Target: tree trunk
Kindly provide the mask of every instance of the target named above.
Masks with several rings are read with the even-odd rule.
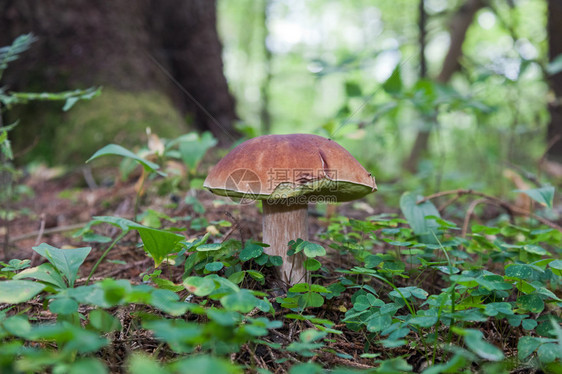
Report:
[[[155,46],[157,55],[162,57],[168,66],[173,77],[184,90],[174,89],[175,95],[175,100],[184,112],[193,114],[195,124],[202,130],[209,129],[222,144],[230,144],[240,135],[234,128],[236,117],[233,98],[229,92],[226,80],[223,73],[222,48],[216,29],[216,1],[202,0],[176,1],[162,1],[152,0],[150,16],[156,40]]]
[[[562,71],[549,77],[550,85],[555,97],[549,104],[548,107],[550,114],[550,119],[547,136],[549,141],[552,145],[549,149],[547,155],[548,159],[562,164]],[[562,55],[562,3],[558,0],[548,0],[548,24],[547,29],[548,33],[549,53],[550,62],[558,56]]]
[[[465,39],[466,33],[473,20],[476,13],[484,5],[481,0],[467,0],[460,8],[451,20],[450,27],[450,46],[436,81],[443,84],[448,82],[452,76],[460,67],[459,60],[462,55],[462,46]],[[416,172],[420,159],[428,150],[429,139],[435,118],[428,120],[427,126],[418,130],[416,138],[410,154],[404,166],[409,172]]]
[[[104,90],[133,93],[127,100],[142,92],[158,93],[171,103],[170,111],[176,111],[183,126],[176,125],[178,136],[187,129],[179,115],[190,118],[192,124],[201,130],[209,130],[223,143],[230,143],[239,135],[234,128],[236,117],[233,97],[230,95],[224,74],[221,53],[222,48],[216,29],[216,2],[212,0],[167,1],[145,0],[130,1],[124,0],[99,1],[79,0],[54,0],[44,1],[14,0],[0,0],[0,46],[9,45],[16,36],[31,32],[38,37],[38,41],[17,61],[11,63],[2,84],[14,91],[49,92],[94,86],[103,86]],[[26,120],[14,135],[25,143],[27,134],[38,134],[41,141],[49,132],[56,132],[55,125],[44,122],[44,113],[37,113],[34,117]],[[22,148],[30,146],[15,139],[14,143]],[[29,128],[33,123],[38,124],[36,129]],[[136,121],[133,113],[130,121]],[[158,120],[150,120],[157,125]]]

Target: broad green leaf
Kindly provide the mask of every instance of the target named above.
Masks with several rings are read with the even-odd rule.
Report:
[[[435,206],[429,201],[419,204],[420,197],[410,192],[405,192],[400,199],[400,207],[407,221],[414,231],[414,233],[420,237],[420,241],[424,243],[437,244],[435,237],[439,228],[439,224],[433,219],[427,217],[441,217]]]
[[[391,75],[385,82],[383,85],[383,88],[387,93],[397,95],[395,94],[399,94],[402,90],[402,86],[401,71],[399,63],[395,68]]]
[[[557,344],[551,343],[547,343],[540,346],[537,351],[537,356],[540,362],[544,364],[554,362],[557,358],[562,360],[562,352],[561,347]]]
[[[432,374],[455,373],[461,373],[464,368],[469,364],[469,360],[461,354],[456,354],[450,359],[444,363],[433,365],[424,370],[421,374]]]
[[[319,261],[313,258],[307,258],[304,262],[304,266],[307,271],[315,271],[320,269],[322,265]]]
[[[376,313],[372,315],[368,321],[367,326],[367,330],[371,332],[379,332],[385,329],[389,326],[391,325],[392,321],[391,315],[387,314]]]
[[[174,373],[186,373],[209,374],[216,374],[220,373],[229,374],[242,374],[243,370],[231,362],[219,357],[204,355],[193,355],[186,358],[175,362],[170,365],[169,366]]]
[[[544,187],[527,190],[515,190],[515,192],[523,193],[527,195],[534,200],[540,204],[549,208],[552,208],[553,201],[555,189],[553,186],[546,186]]]
[[[115,155],[130,158],[136,161],[142,165],[147,172],[155,172],[163,176],[166,176],[166,174],[158,171],[160,167],[159,165],[150,161],[146,160],[123,147],[119,145],[115,144],[110,144],[96,151],[86,162],[87,163],[93,160],[102,156],[111,155]]]
[[[163,289],[152,289],[150,293],[150,300],[149,304],[158,309],[164,312],[174,316],[179,316],[185,314],[187,310],[191,309],[191,304],[179,301],[179,296],[174,292],[169,290]]]
[[[46,286],[40,283],[23,280],[9,280],[0,282],[0,303],[16,304],[28,301],[41,292]]]
[[[293,365],[290,370],[288,374],[320,374],[325,373],[324,369],[319,365],[315,363],[309,362],[305,363],[302,363]]]
[[[104,374],[108,373],[108,370],[104,363],[98,359],[94,358],[79,358],[71,364],[68,368],[68,374],[81,374],[85,373],[94,374]]]
[[[179,141],[179,151],[182,159],[191,173],[195,172],[200,162],[208,149],[216,145],[217,141],[210,132],[204,132],[200,137],[195,133],[191,133],[195,135],[190,137],[186,136]]]
[[[517,303],[518,307],[519,307],[532,313],[541,313],[544,309],[544,302],[540,296],[536,294],[529,294],[525,295],[518,296]]]
[[[169,371],[165,369],[161,366],[159,362],[147,356],[143,353],[133,352],[129,357],[127,367],[128,373],[133,374],[169,374]]]
[[[27,316],[20,315],[16,315],[7,318],[3,320],[1,325],[6,331],[15,336],[26,338],[32,329],[32,325],[28,320]]]
[[[515,265],[510,265],[506,267],[505,272],[506,277],[516,278],[527,281],[531,281],[539,279],[540,274],[538,270],[530,265],[524,264],[513,264]]]
[[[95,309],[90,312],[88,316],[90,323],[90,325],[100,332],[107,333],[121,329],[121,324],[119,320],[110,314],[106,311],[102,309]]]
[[[224,266],[225,265],[221,262],[212,262],[205,265],[205,270],[212,272],[220,271]]]
[[[299,306],[304,308],[311,307],[321,307],[324,303],[324,298],[320,294],[312,292],[308,293],[305,293],[300,296],[298,302]]]
[[[33,250],[49,261],[67,280],[70,287],[73,287],[77,276],[78,270],[80,266],[91,251],[91,247],[87,247],[68,249],[60,249],[49,245],[45,243],[43,243],[33,248]]]
[[[532,319],[526,319],[522,321],[522,327],[526,330],[533,330],[538,324],[536,320]]]
[[[418,326],[423,328],[427,328],[435,325],[438,321],[438,320],[437,316],[416,316],[407,321],[409,322],[408,323],[412,325]]]
[[[139,232],[145,249],[153,259],[155,263],[155,267],[158,267],[165,258],[172,253],[177,252],[178,244],[186,238],[181,235],[168,231],[150,228],[142,226],[133,227]]]
[[[532,244],[528,244],[523,246],[523,250],[524,250],[529,253],[536,254],[541,256],[546,255],[550,255],[550,253],[548,251],[541,247],[537,245]]]
[[[233,311],[237,311],[243,313],[248,313],[257,306],[259,299],[256,298],[250,291],[245,289],[242,289],[239,291],[223,297],[220,301],[223,306],[228,310]]]
[[[239,255],[240,260],[245,261],[247,261],[253,258],[256,258],[262,255],[264,250],[262,246],[250,242],[243,248]]]
[[[60,273],[49,263],[44,263],[36,267],[26,269],[19,273],[14,276],[13,279],[18,279],[29,278],[38,280],[45,283],[48,283],[54,287],[59,289],[63,289],[68,288],[64,280]]]
[[[518,358],[521,360],[525,360],[529,356],[539,347],[541,343],[540,339],[533,337],[528,336],[524,336],[519,339],[517,347],[518,351]]]
[[[504,355],[502,351],[497,347],[491,344],[484,340],[482,331],[471,329],[467,329],[453,328],[453,330],[463,336],[466,344],[468,348],[482,358],[487,360],[494,361],[499,361],[504,359]]]
[[[362,95],[361,87],[357,83],[350,81],[346,81],[345,84],[345,88],[346,96],[349,97],[358,97]]]
[[[562,260],[555,260],[549,263],[549,267],[552,269],[553,273],[558,274],[556,275],[562,276]]]
[[[64,315],[68,315],[74,313],[78,311],[79,304],[73,299],[68,297],[58,297],[51,301],[49,305],[49,308],[52,313],[57,314]]]
[[[188,291],[198,296],[206,296],[213,292],[217,287],[217,286],[213,279],[207,277],[203,278],[199,277],[187,277],[183,282],[183,284]]]

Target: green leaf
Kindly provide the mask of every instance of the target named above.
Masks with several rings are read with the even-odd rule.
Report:
[[[395,95],[400,93],[402,90],[402,83],[400,65],[398,64],[394,70],[389,78],[387,79],[383,85],[383,88],[387,93]]]
[[[96,151],[86,162],[87,163],[93,160],[102,156],[111,155],[115,155],[130,158],[136,161],[142,165],[147,172],[155,172],[163,176],[166,176],[166,174],[158,171],[160,167],[159,165],[150,161],[144,159],[125,148],[119,145],[115,144],[110,144]]]
[[[67,280],[70,287],[73,287],[77,276],[78,270],[80,266],[91,251],[91,247],[87,247],[68,249],[60,249],[49,245],[45,243],[43,243],[33,248],[33,250],[49,261]]]
[[[345,88],[346,96],[349,97],[358,97],[362,95],[361,87],[356,83],[351,81],[346,81],[345,84]]]
[[[18,279],[29,278],[38,280],[45,283],[48,283],[54,287],[59,289],[63,289],[67,288],[63,278],[59,272],[49,263],[45,263],[36,267],[27,269],[15,275],[12,279]]]
[[[222,243],[211,243],[207,244],[198,245],[195,249],[199,252],[203,252],[216,251],[221,249],[222,247]]]
[[[46,286],[40,283],[23,280],[9,280],[0,282],[0,303],[18,304],[19,303],[25,302],[31,299],[41,292]]]
[[[555,189],[553,186],[547,186],[543,187],[529,190],[515,190],[515,192],[523,193],[527,195],[534,200],[540,204],[549,208],[552,208],[553,201]]]
[[[538,270],[530,265],[524,264],[513,264],[515,265],[510,265],[506,267],[505,272],[506,277],[516,278],[527,281],[531,281],[539,279],[540,274]]]
[[[518,296],[517,303],[518,307],[522,308],[532,313],[541,313],[544,309],[544,302],[540,296],[536,294],[529,294],[525,295]]]
[[[320,269],[322,265],[321,264],[319,261],[313,258],[307,258],[304,262],[304,266],[307,271],[315,271]]]
[[[468,348],[475,353],[480,357],[487,360],[494,361],[499,361],[504,359],[504,355],[502,351],[497,347],[491,344],[484,340],[482,331],[471,329],[464,329],[456,327],[452,327],[453,331],[458,334],[464,337],[464,340]]]
[[[181,235],[167,231],[140,226],[134,227],[139,233],[143,242],[144,248],[150,255],[153,259],[155,263],[155,267],[158,267],[167,256],[177,251],[178,244],[186,238]]]
[[[245,261],[247,261],[251,259],[256,258],[262,255],[264,250],[263,247],[254,243],[248,243],[242,250],[239,255],[240,260]]]
[[[78,311],[79,304],[73,299],[68,297],[61,297],[53,300],[49,303],[49,308],[52,313],[63,315],[68,315],[74,313]]]
[[[206,296],[213,292],[217,287],[217,286],[213,279],[207,277],[203,278],[199,277],[187,277],[183,282],[183,284],[188,291],[198,296]]]
[[[320,294],[313,292],[309,292],[311,293],[306,293],[302,294],[299,298],[298,303],[299,306],[304,308],[311,307],[321,307],[324,303],[324,298]]]
[[[314,243],[313,243],[306,241],[299,241],[299,242],[295,249],[295,253],[298,253],[302,251],[304,252],[305,256],[311,258],[319,256],[323,256],[326,254],[326,250],[321,245]]]
[[[144,354],[136,352],[131,354],[128,360],[127,368],[128,370],[127,372],[131,374],[169,374],[169,371],[164,369],[159,362],[148,357]]]
[[[220,301],[221,303],[227,310],[236,311],[243,313],[247,313],[256,307],[259,301],[250,291],[245,289],[242,289],[239,291],[223,297]]]
[[[121,329],[121,324],[119,320],[104,310],[102,309],[95,309],[90,312],[88,317],[90,322],[90,325],[100,332],[107,333],[114,331],[117,331]]]
[[[537,325],[538,324],[536,320],[530,319],[526,319],[522,321],[522,327],[526,330],[533,330]]]
[[[438,321],[438,320],[437,316],[416,316],[407,321],[409,322],[407,323],[414,325],[424,328],[427,328],[435,325]]]
[[[431,216],[440,217],[439,213],[435,206],[429,201],[419,204],[418,203],[421,197],[409,192],[405,192],[400,199],[400,207],[407,221],[414,231],[414,233],[420,237],[420,241],[424,243],[437,244],[434,234],[437,234],[439,224],[434,220],[436,219],[426,218]]]
[[[556,275],[562,276],[562,260],[558,259],[559,260],[555,260],[549,263],[549,266]]]
[[[220,271],[224,266],[225,265],[221,262],[212,262],[205,265],[205,270],[212,272]]]
[[[85,373],[94,374],[104,374],[108,373],[107,367],[100,360],[93,358],[79,358],[69,366],[68,370],[68,374],[81,374]]]
[[[173,373],[186,373],[209,374],[216,374],[220,373],[229,374],[241,374],[244,372],[239,367],[222,358],[208,355],[193,355],[188,358],[177,361],[171,364],[170,367]]]
[[[15,336],[26,338],[31,331],[32,330],[32,326],[28,320],[27,316],[20,315],[16,315],[7,318],[2,321],[2,326],[6,331]],[[5,343],[3,341],[3,346]],[[1,358],[1,352],[0,355]]]
[[[191,173],[195,172],[200,162],[208,149],[216,145],[217,141],[210,132],[204,132],[200,137],[195,133],[187,134],[179,139],[179,151],[182,159]]]
[[[540,346],[537,351],[537,356],[540,362],[544,364],[550,363],[556,360],[557,358],[562,359],[562,355],[561,348],[558,344],[552,343],[547,343]]]
[[[368,321],[367,326],[367,330],[371,332],[379,332],[385,329],[389,326],[391,325],[392,321],[391,315],[387,314],[376,313],[372,315]]]
[[[538,338],[528,336],[524,336],[519,339],[517,347],[518,351],[518,358],[521,360],[525,360],[529,356],[540,346],[541,342]]]

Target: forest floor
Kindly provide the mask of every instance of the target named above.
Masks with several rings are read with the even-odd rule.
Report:
[[[0,238],[9,238],[8,245],[3,244],[3,258],[32,259],[32,266],[37,266],[42,259],[35,255],[31,248],[44,242],[58,248],[93,247],[81,268],[76,285],[83,285],[87,276],[106,248],[108,244],[86,243],[71,236],[95,216],[116,216],[134,220],[136,192],[138,187],[134,179],[105,186],[88,187],[81,172],[60,175],[47,168],[23,179],[21,183],[34,192],[9,208],[19,214],[10,222],[0,222]],[[169,217],[177,217],[174,227],[186,227],[182,234],[188,239],[199,238],[210,232],[215,241],[234,239],[242,241],[261,239],[261,215],[257,204],[234,204],[219,198],[202,189],[194,189],[187,192],[174,192],[160,196],[154,193],[153,186],[149,183],[140,201],[141,211],[157,211]],[[92,280],[109,278],[129,280],[133,284],[142,284],[144,275],[154,271],[154,263],[138,245],[139,240],[137,232],[131,232],[121,240],[97,269]],[[128,353],[139,349],[163,359],[177,357],[173,351],[162,347],[161,343],[145,330],[134,332],[132,315],[139,310],[132,304],[118,311],[124,331],[129,331],[129,336],[113,339],[113,347],[97,353],[112,372],[122,372]],[[373,358],[361,355],[367,350],[383,359],[387,354],[384,349],[376,353],[366,346],[365,332],[345,329],[343,334],[335,335],[330,346],[331,352],[320,353],[312,360],[328,367],[342,366],[359,369],[373,368]],[[273,372],[286,372],[288,368],[278,353],[264,345],[255,350],[244,344],[239,352],[231,356],[231,362],[266,368]],[[272,344],[289,344],[305,329],[313,327],[309,321],[289,320],[281,329],[273,330],[263,340]],[[345,311],[354,307],[349,295],[342,295],[343,299],[326,303],[315,316],[332,321],[342,321]],[[379,207],[374,208],[363,205],[342,204],[338,206],[338,214],[359,219],[389,211],[397,214],[397,209]],[[427,357],[406,346],[392,349],[392,357],[405,357],[416,373],[428,366]],[[317,234],[326,230],[326,221],[313,206],[310,210],[310,229],[312,240],[328,247],[328,243],[322,243]],[[438,294],[445,285],[438,276],[433,275],[418,280],[418,285],[431,294]],[[161,268],[167,279],[177,284],[182,284],[183,268],[164,264]],[[345,268],[347,259],[341,256],[331,256],[323,259],[323,266],[330,269]],[[41,303],[30,302],[29,306],[46,321],[55,319],[56,315],[49,313]],[[115,238],[119,229],[110,225],[97,226],[99,234]],[[496,335],[498,344],[504,345],[504,353],[508,358],[516,355],[513,342],[508,344]],[[256,283],[247,288],[271,293],[266,286]],[[200,206],[186,202],[185,195],[195,197]],[[232,225],[223,227],[212,223],[223,220],[229,221]],[[493,326],[483,327],[489,330],[488,339],[494,341]],[[295,356],[285,351],[287,362],[296,362]],[[530,368],[523,371],[520,367],[517,373],[541,373]],[[344,327],[345,322],[332,326],[337,329]],[[199,224],[193,225],[195,218],[203,219]],[[275,299],[271,294],[269,298],[278,309]],[[405,282],[395,286],[407,286]],[[266,272],[266,277],[274,276]]]

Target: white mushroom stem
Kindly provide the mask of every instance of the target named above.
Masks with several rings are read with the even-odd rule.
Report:
[[[302,252],[292,256],[286,255],[289,249],[288,242],[300,238],[304,240],[308,240],[308,204],[294,204],[272,203],[263,200],[263,242],[271,246],[265,248],[265,252],[269,255],[279,256],[283,259],[283,263],[278,270],[281,281],[290,286],[300,283],[309,281],[304,264],[305,257]]]

